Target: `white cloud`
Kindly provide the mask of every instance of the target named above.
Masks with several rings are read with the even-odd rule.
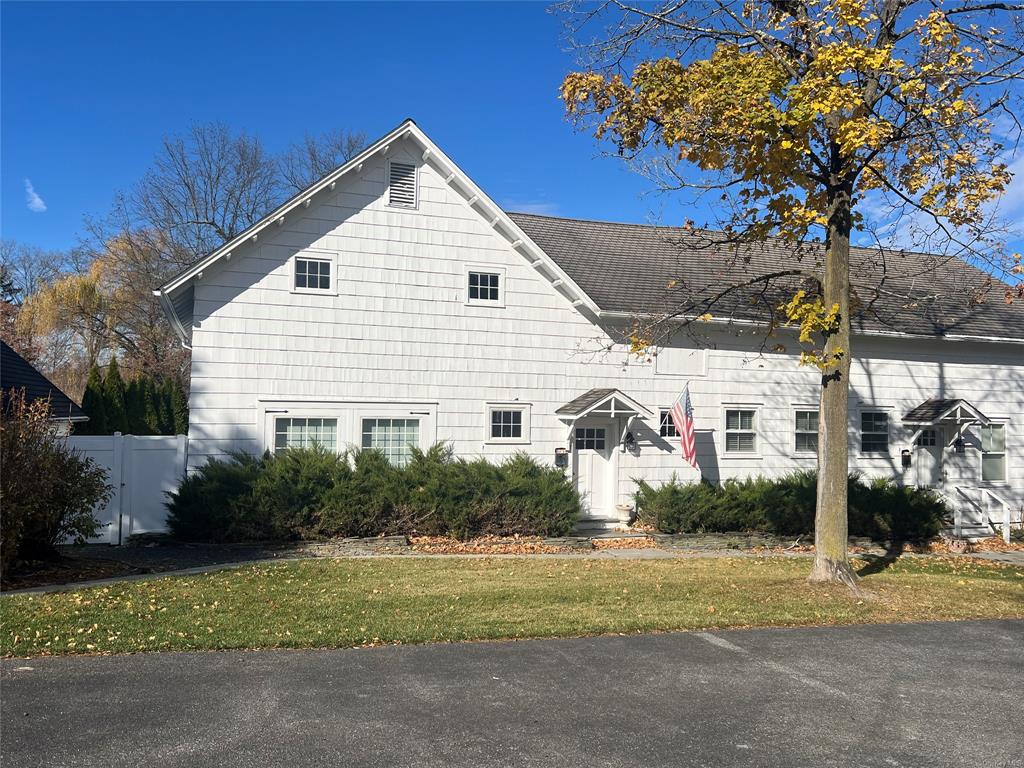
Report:
[[[35,190],[31,181],[27,177],[24,181],[26,196],[26,203],[29,210],[35,213],[42,213],[46,211],[47,207],[44,201]]]

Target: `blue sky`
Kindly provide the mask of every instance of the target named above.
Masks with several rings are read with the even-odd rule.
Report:
[[[193,122],[220,121],[259,136],[274,153],[309,133],[338,128],[362,131],[372,140],[409,115],[505,209],[624,221],[705,222],[706,216],[664,196],[647,194],[651,185],[613,158],[602,157],[592,137],[574,132],[564,117],[556,89],[575,61],[565,49],[560,23],[543,2],[366,4],[316,3],[174,3],[2,3],[2,117],[1,236],[58,250],[74,246],[85,215],[106,213],[116,192],[132,185],[147,168],[164,135],[184,131]],[[1008,195],[1010,217],[1024,222],[1024,193]],[[1014,165],[1024,172],[1024,157]]]
[[[509,209],[644,222],[661,201],[641,196],[648,186],[614,159],[600,158],[593,139],[574,132],[564,118],[556,89],[573,60],[564,50],[560,25],[542,3],[494,4],[46,4],[2,4],[2,236],[50,248],[73,246],[85,215],[106,213],[116,191],[130,186],[145,171],[165,134],[183,131],[192,122],[221,121],[260,136],[271,151],[280,150],[306,133],[338,128],[361,130],[374,139],[409,115],[498,202]],[[41,202],[27,204],[26,178]]]

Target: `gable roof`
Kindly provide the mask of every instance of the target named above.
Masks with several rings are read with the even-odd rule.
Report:
[[[411,139],[422,148],[421,162],[430,163],[452,189],[575,308],[596,318],[675,312],[683,300],[698,307],[729,284],[769,273],[805,269],[822,256],[820,246],[807,245],[798,249],[778,239],[744,246],[742,252],[720,241],[721,233],[698,233],[684,228],[605,222],[504,212],[409,118],[350,160],[280,205],[272,212],[153,291],[185,347],[190,345],[195,281],[201,279],[205,270],[257,240],[261,232],[274,223],[282,223],[298,206],[308,206],[319,193],[333,189],[346,174],[359,173],[367,161],[379,153],[386,155],[394,142]],[[880,276],[873,285],[857,285],[863,307],[853,319],[853,331],[865,334],[925,336],[1007,342],[1024,342],[1024,304],[1005,305],[1000,297],[972,306],[965,299],[965,291],[977,289],[990,276],[957,258],[855,247],[851,253],[853,276]],[[695,310],[696,316],[710,311],[718,322],[764,323],[769,308],[789,299],[799,282],[792,276],[774,281],[767,291],[758,286],[732,292],[712,308]],[[921,294],[921,300],[907,302],[906,294]]]
[[[681,228],[582,220],[518,213],[508,214],[596,303],[602,316],[677,312],[681,305],[694,305],[692,316],[710,312],[715,318],[764,323],[768,306],[788,300],[799,283],[799,277],[780,277],[765,293],[760,286],[734,292],[711,307],[702,306],[728,286],[763,274],[807,269],[824,256],[820,246],[808,245],[799,249],[778,239],[742,246],[742,250],[723,242],[721,233],[702,232]],[[992,277],[958,258],[854,247],[851,251],[851,272],[862,306],[853,319],[854,330],[867,334],[936,336],[1008,341],[1024,341],[1024,303],[1005,304],[999,290],[984,303],[970,306],[966,295]],[[922,296],[915,302],[907,302],[907,295]]]
[[[963,410],[967,412],[971,418],[987,423],[989,419],[974,406],[964,399],[938,398],[931,398],[918,405],[906,414],[903,419],[904,424],[933,425],[951,416],[956,412],[956,418],[961,418]]]
[[[52,419],[67,419],[75,422],[89,420],[81,408],[5,342],[0,341],[0,399],[1,408],[6,412],[12,391],[24,390],[27,401],[31,403],[40,400],[49,400]]]
[[[275,222],[279,224],[300,205],[308,206],[316,195],[326,190],[333,190],[340,179],[350,173],[359,173],[367,161],[379,153],[386,155],[395,142],[411,138],[422,148],[421,161],[432,165],[446,182],[494,231],[505,239],[576,308],[597,314],[597,306],[563,269],[531,240],[529,236],[493,201],[409,118],[394,128],[356,156],[288,200],[234,238],[180,272],[154,291],[183,344],[187,347],[190,343],[192,295],[195,280],[201,279],[204,271],[223,259],[230,259],[234,251],[257,241],[260,233]]]
[[[573,419],[579,419],[598,410],[603,406],[610,403],[609,410],[614,413],[617,409],[620,414],[625,414],[631,412],[649,417],[653,415],[651,411],[637,401],[616,388],[596,388],[587,391],[554,411],[558,415]],[[616,401],[620,404],[619,409],[614,408]]]

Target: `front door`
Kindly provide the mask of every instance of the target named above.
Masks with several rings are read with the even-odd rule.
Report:
[[[614,447],[611,427],[598,423],[597,425],[577,426],[574,433],[575,453],[575,475],[585,515],[601,518],[614,516]]]
[[[944,443],[942,430],[937,428],[927,428],[922,431],[917,440],[915,450],[914,462],[916,466],[916,484],[920,487],[936,487],[941,486],[943,479],[943,453]]]

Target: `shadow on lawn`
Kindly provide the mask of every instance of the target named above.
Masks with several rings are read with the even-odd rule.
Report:
[[[893,565],[901,556],[905,547],[903,542],[891,542],[887,545],[885,553],[881,555],[865,554],[861,556],[869,561],[862,568],[857,571],[858,576],[863,577],[881,573]]]

